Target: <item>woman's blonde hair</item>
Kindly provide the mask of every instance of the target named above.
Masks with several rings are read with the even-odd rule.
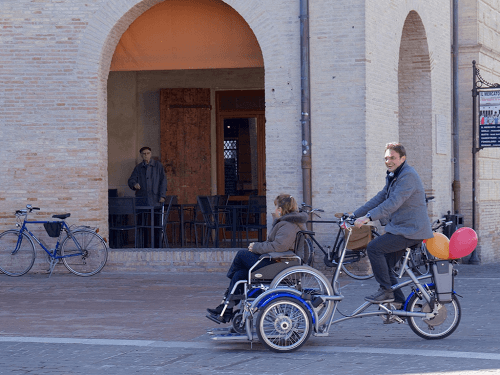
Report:
[[[281,208],[282,210],[282,215],[285,215],[291,212],[295,212],[298,211],[298,205],[295,199],[292,195],[286,194],[280,194],[275,198],[274,203],[276,206]]]

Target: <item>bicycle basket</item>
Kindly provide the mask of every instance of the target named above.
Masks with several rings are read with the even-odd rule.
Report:
[[[365,248],[372,239],[371,227],[367,226],[364,226],[360,228],[352,228],[352,232],[347,245],[347,249],[356,251],[357,250],[361,250]],[[349,235],[348,234],[347,229],[345,229],[345,236]]]
[[[44,223],[44,227],[47,233],[50,237],[59,237],[62,227],[62,223],[58,222],[52,222],[50,223]]]

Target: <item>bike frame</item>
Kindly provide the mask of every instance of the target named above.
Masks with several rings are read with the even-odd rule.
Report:
[[[17,243],[16,247],[12,253],[15,254],[20,248],[24,234],[27,232],[28,234],[51,258],[55,259],[70,258],[68,257],[78,256],[82,254],[82,250],[80,245],[74,237],[65,221],[30,221],[25,218],[21,226]],[[74,242],[81,253],[77,253],[63,256],[57,254],[57,250],[59,250],[60,244],[60,235],[54,249],[49,249],[39,240],[37,236],[28,229],[27,224],[44,224],[48,223],[58,223],[62,224],[62,228],[67,234]],[[50,251],[53,250],[53,252]]]
[[[346,251],[346,245],[352,232],[352,227],[347,227],[348,233],[339,261],[339,265],[336,269],[334,276],[332,280],[332,285],[334,292],[334,296],[319,296],[323,301],[334,300],[334,308],[328,322],[323,328],[318,326],[318,318],[316,322],[313,335],[318,336],[328,336],[330,327],[334,324],[336,324],[346,320],[371,316],[388,315],[402,316],[406,317],[410,316],[430,319],[435,315],[435,311],[427,313],[409,312],[404,310],[412,295],[410,294],[401,310],[392,310],[381,304],[374,304],[370,302],[365,302],[356,309],[349,315],[339,319],[334,320],[335,314],[338,308],[338,304],[342,301],[344,297],[341,293],[340,288],[340,284],[338,280],[340,276],[340,269],[343,262]],[[415,285],[417,291],[421,293],[424,299],[430,304],[431,298],[419,280],[432,279],[431,273],[417,277],[408,266],[408,262],[410,253],[409,249],[407,249],[402,268],[399,275],[399,279],[406,273],[411,279],[392,286],[391,290],[397,290],[409,285]],[[371,305],[375,305],[380,308],[377,312],[365,312]]]

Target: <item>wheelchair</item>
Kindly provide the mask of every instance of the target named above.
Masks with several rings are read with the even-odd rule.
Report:
[[[213,315],[207,314],[207,318],[219,324],[232,322],[232,326],[229,332],[242,334],[246,333],[246,319],[255,300],[273,290],[281,290],[308,298],[315,295],[334,295],[333,288],[327,278],[319,271],[305,264],[303,259],[298,254],[303,253],[301,246],[309,246],[308,242],[300,240],[304,233],[298,232],[295,249],[292,251],[263,254],[249,271],[247,279],[238,281],[222,302],[225,306],[219,315]],[[333,300],[325,300],[315,308],[320,324],[324,324],[334,308]],[[229,304],[239,301],[233,308],[233,314],[229,319],[224,315]],[[265,259],[270,259],[273,263],[258,269],[258,265]]]

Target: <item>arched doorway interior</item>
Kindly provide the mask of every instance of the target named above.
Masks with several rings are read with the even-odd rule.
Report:
[[[152,7],[137,18],[122,35],[113,56],[108,84],[108,99],[109,187],[117,189],[120,195],[132,195],[127,185],[128,175],[138,160],[138,149],[144,145],[150,145],[156,150],[152,153],[164,163],[169,182],[168,195],[178,195],[180,203],[191,203],[196,200],[196,195],[224,194],[224,163],[216,158],[223,153],[224,141],[218,128],[224,126],[219,120],[218,92],[253,90],[263,96],[264,82],[264,66],[262,53],[255,35],[245,20],[231,7],[221,0],[169,0]],[[259,170],[256,175],[265,178],[265,172]],[[258,146],[263,149],[264,137],[260,137],[262,144]]]

